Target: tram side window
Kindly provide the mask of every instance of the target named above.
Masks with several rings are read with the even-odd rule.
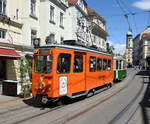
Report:
[[[73,72],[83,72],[83,56],[81,55],[75,55],[74,58],[74,68]]]
[[[122,69],[121,66],[122,61],[120,59],[119,68],[120,69]]]
[[[118,60],[116,60],[116,69],[118,69]]]
[[[103,59],[103,70],[107,70],[107,59]]]
[[[108,63],[108,70],[111,70],[111,60],[109,58]]]
[[[102,69],[102,58],[97,58],[97,71],[101,71]]]
[[[123,62],[123,69],[127,68],[126,67],[126,64],[124,60]]]
[[[90,72],[95,72],[96,70],[96,57],[90,56],[89,63],[89,68]]]
[[[71,57],[71,55],[70,54],[62,53],[61,54],[60,53],[58,57],[57,68],[57,73],[69,73],[70,71]]]

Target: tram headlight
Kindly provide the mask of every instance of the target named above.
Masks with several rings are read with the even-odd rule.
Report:
[[[43,89],[44,88],[44,84],[43,83],[39,83],[39,89]]]

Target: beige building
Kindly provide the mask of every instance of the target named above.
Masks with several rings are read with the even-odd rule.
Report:
[[[16,81],[18,80],[17,71],[14,67],[18,65],[18,61],[16,60],[20,59],[21,55],[20,54],[22,50],[22,44],[23,46],[22,37],[22,28],[23,24],[22,23],[20,19],[19,21],[19,17],[21,13],[19,13],[19,10],[21,10],[22,6],[21,7],[22,4],[20,0],[0,0],[0,81],[7,80],[12,80]]]
[[[141,66],[146,67],[147,65],[146,60],[147,56],[150,56],[150,26],[148,26],[144,31],[139,34],[133,39],[133,44],[134,42],[133,47],[134,52],[133,57],[135,66],[137,64],[143,65]]]
[[[133,63],[133,43],[132,32],[130,29],[127,33],[126,38],[126,55],[125,53],[126,57],[126,61],[128,66],[131,66]]]

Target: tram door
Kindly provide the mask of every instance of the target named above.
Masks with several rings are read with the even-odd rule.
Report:
[[[54,88],[55,89],[59,88],[58,89],[58,92],[59,96],[65,95],[69,94],[68,95],[79,92],[85,91],[85,54],[81,52],[74,52],[70,53],[66,52],[68,53],[60,53],[58,56],[57,70],[57,74],[54,80],[58,80],[58,88],[56,84]],[[55,92],[56,94],[56,91]]]
[[[73,93],[85,91],[85,53],[79,52],[74,52],[73,63],[73,73],[71,77],[72,77],[71,86],[71,92]]]

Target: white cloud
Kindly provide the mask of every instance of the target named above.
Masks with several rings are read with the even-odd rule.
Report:
[[[113,52],[118,53],[120,53],[122,56],[125,52],[126,46],[126,44],[120,44],[118,43],[114,45],[115,51]]]
[[[109,46],[113,45],[115,49],[114,52],[115,53],[121,53],[119,54],[124,55],[126,47],[126,44],[115,43],[111,41],[106,41],[111,45]]]
[[[140,9],[145,10],[150,10],[150,0],[139,0],[141,1],[134,2],[133,5],[134,6]]]

